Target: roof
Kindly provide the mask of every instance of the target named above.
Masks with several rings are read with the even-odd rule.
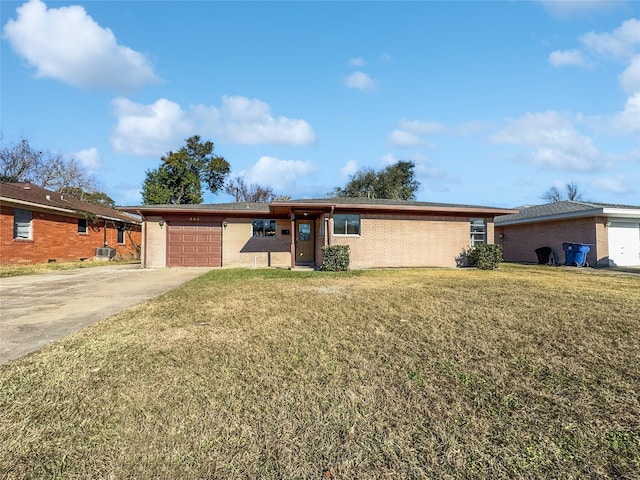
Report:
[[[256,213],[261,214],[270,212],[269,203],[263,203],[237,202],[235,203],[203,204],[163,204],[153,205],[127,206],[117,207],[121,210],[142,215],[160,215],[168,213],[193,213],[193,212],[214,214],[237,213],[244,213],[251,214]]]
[[[7,202],[26,208],[36,208],[54,211],[63,214],[76,217],[90,214],[100,218],[131,224],[140,224],[140,219],[121,211],[84,202],[70,196],[51,191],[30,183],[16,183],[0,182],[0,202]]]
[[[516,210],[483,206],[380,199],[342,197],[342,198],[307,199],[293,200],[278,200],[271,203],[231,203],[180,205],[150,205],[119,207],[121,210],[146,215],[195,212],[204,213],[237,215],[241,213],[254,214],[273,214],[284,215],[292,211],[308,210],[319,212],[329,212],[333,209],[365,211],[372,212],[422,213],[447,214],[482,215],[493,216],[517,212]]]
[[[495,217],[495,226],[557,220],[569,218],[576,218],[598,216],[603,216],[615,218],[640,218],[640,206],[621,205],[613,204],[591,202],[573,201],[569,200],[522,208],[518,213]]]

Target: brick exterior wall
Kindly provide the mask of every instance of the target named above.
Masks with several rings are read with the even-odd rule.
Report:
[[[497,242],[503,246],[505,261],[514,262],[526,262],[537,263],[536,249],[542,247],[551,247],[555,255],[557,263],[564,264],[565,258],[563,242],[591,244],[591,248],[587,256],[587,263],[593,266],[608,266],[608,239],[605,227],[606,218],[591,217],[513,225],[495,227]]]
[[[0,209],[0,264],[30,264],[43,263],[53,260],[60,262],[94,258],[98,247],[103,247],[104,241],[104,228],[103,221],[99,220],[95,223],[88,220],[88,230],[86,234],[78,233],[78,218],[66,216],[45,211],[32,210],[32,220],[31,224],[32,238],[28,240],[13,239],[14,219],[14,207],[2,205]],[[134,244],[141,245],[141,233],[139,225],[131,232],[125,231],[124,244],[117,244],[117,229],[115,223],[108,220],[106,239],[109,247],[116,249],[116,256],[133,259],[136,255]]]
[[[361,236],[332,235],[332,222],[325,223],[325,216],[315,219],[315,254],[316,266],[320,266],[322,261],[322,247],[326,244],[349,244],[351,253],[351,269],[394,267],[455,267],[462,252],[470,247],[470,219],[466,217],[377,215],[363,214],[361,218]],[[275,238],[252,238],[251,218],[227,218],[223,220],[222,239],[222,267],[276,267],[287,268],[291,266],[291,236],[296,233],[289,219],[277,219],[277,233]],[[162,229],[158,223],[160,217],[148,217],[145,223],[145,238],[142,257],[145,266],[154,267],[166,266],[166,225]],[[492,219],[487,219],[487,241],[492,244],[494,237]],[[290,234],[283,234],[282,230],[289,230]]]
[[[251,219],[224,219],[228,226],[222,230],[222,265],[226,267],[264,267],[268,266],[288,268],[291,264],[291,236],[294,232],[291,228],[291,221],[287,219],[277,219],[277,230],[275,238],[253,238]],[[290,230],[289,235],[282,234],[282,230]]]
[[[387,267],[455,267],[462,252],[470,247],[470,218],[430,216],[361,215],[361,236],[332,235],[331,245],[350,245],[350,269]],[[492,223],[487,222],[487,241],[493,240]]]
[[[166,235],[167,229],[167,225],[162,217],[149,217],[145,219],[143,227],[143,238],[141,256],[143,266],[148,267],[165,267],[167,260],[167,240]],[[164,223],[160,227],[160,221]]]

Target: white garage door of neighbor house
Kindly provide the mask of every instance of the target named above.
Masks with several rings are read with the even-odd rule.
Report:
[[[609,250],[609,261],[611,266],[636,266],[640,265],[640,224],[628,222],[612,222],[608,230]]]

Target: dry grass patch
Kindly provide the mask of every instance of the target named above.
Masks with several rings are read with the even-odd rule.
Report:
[[[498,271],[451,270],[378,271],[337,274],[234,270],[214,271],[152,301],[111,318],[25,358],[0,367],[0,478],[635,478],[640,470],[640,301],[638,276],[580,275],[576,270],[507,266]]]
[[[0,265],[0,278],[46,273],[54,271],[68,270],[82,268],[87,268],[108,266],[140,263],[140,260],[122,260],[96,261],[89,260],[85,261],[57,262],[35,264],[31,265]]]

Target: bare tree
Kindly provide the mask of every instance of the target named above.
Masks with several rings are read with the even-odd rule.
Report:
[[[22,139],[18,144],[4,147],[0,149],[0,180],[10,182],[29,182],[39,186],[53,190],[72,187],[86,191],[96,191],[96,181],[93,176],[84,171],[74,159],[64,159],[61,155],[35,150],[31,147],[26,139]]]
[[[551,203],[559,202],[564,200],[577,201],[583,201],[583,195],[579,190],[578,186],[575,182],[571,182],[566,185],[566,197],[556,186],[552,187],[543,194],[541,198]]]
[[[233,196],[236,202],[268,203],[277,198],[272,189],[267,187],[263,187],[255,184],[247,185],[241,177],[237,177],[228,181],[225,186],[225,192],[230,195]]]

